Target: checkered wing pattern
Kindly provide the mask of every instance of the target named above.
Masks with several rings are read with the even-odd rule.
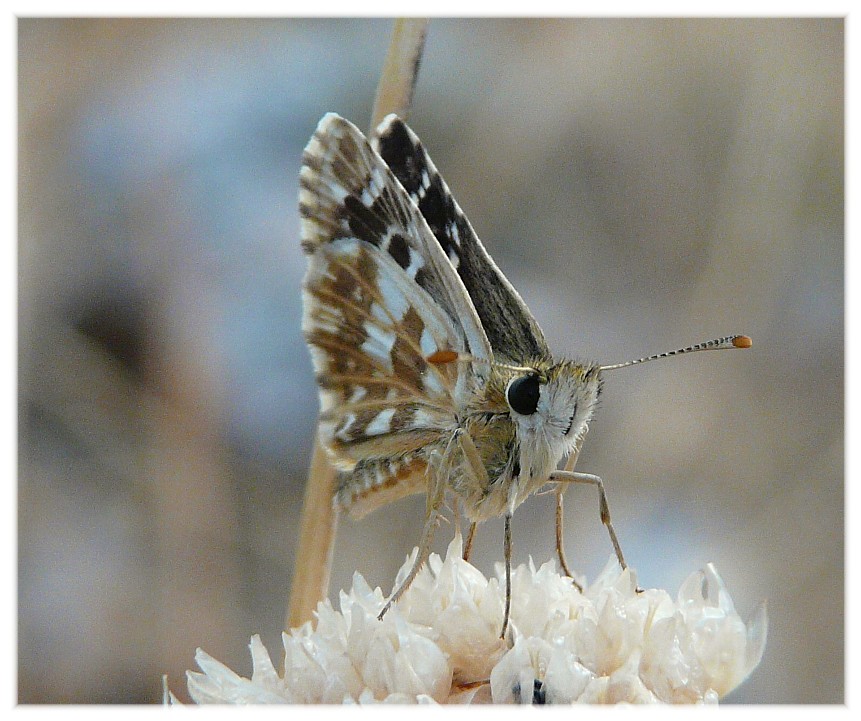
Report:
[[[480,318],[482,326],[497,357],[519,363],[529,358],[550,357],[550,352],[540,328],[520,296],[487,252],[418,138],[404,122],[393,114],[386,117],[376,130],[371,142],[395,175],[421,213],[442,250],[461,279]]]
[[[337,468],[342,471],[336,502],[359,514],[406,494],[426,490],[425,474],[430,453],[444,448],[457,424],[457,409],[466,401],[482,368],[465,363],[434,364],[427,361],[435,352],[449,350],[489,360],[492,351],[462,282],[416,206],[388,166],[354,125],[332,113],[323,117],[305,151],[300,178],[300,207],[303,247],[310,260],[303,288],[304,308],[303,329],[312,354],[321,400],[320,435]]]

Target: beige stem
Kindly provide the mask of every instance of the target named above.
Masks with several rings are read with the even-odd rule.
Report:
[[[300,525],[300,534],[290,595],[286,625],[288,629],[296,627],[311,619],[318,602],[327,596],[337,524],[337,515],[333,506],[335,471],[327,459],[325,451],[317,440],[315,444],[305,495]]]
[[[411,106],[413,93],[423,50],[429,19],[401,18],[395,20],[391,40],[378,87],[373,110],[371,129],[376,128],[386,115],[394,113],[403,119],[407,119]]]
[[[335,472],[318,440],[316,440],[305,493],[295,565],[286,621],[286,628],[294,628],[311,619],[318,602],[327,597],[337,525],[337,515],[332,503],[335,487]],[[392,37],[377,91],[372,118],[372,129],[387,115],[393,112],[404,118],[408,115],[426,34],[428,19],[395,19]]]

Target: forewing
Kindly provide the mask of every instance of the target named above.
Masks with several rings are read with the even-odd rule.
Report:
[[[457,420],[458,404],[469,394],[474,377],[470,363],[431,364],[426,358],[442,349],[488,358],[491,350],[466,292],[417,209],[386,165],[354,125],[331,113],[322,119],[305,151],[300,178],[300,208],[303,246],[310,259],[303,288],[304,306],[303,329],[311,351],[321,396],[320,436],[338,468],[349,473],[339,483],[338,500],[346,506],[376,490],[386,500],[416,490],[416,479],[424,473],[426,454],[447,437]]]
[[[530,358],[550,356],[549,350],[540,327],[519,295],[490,257],[415,134],[395,115],[388,115],[377,128],[370,142],[394,173],[421,213],[445,255],[456,270],[472,301],[490,343],[496,355],[521,363]]]
[[[432,300],[447,314],[472,357],[488,360],[492,357],[492,350],[467,291],[437,242],[420,212],[386,164],[355,125],[330,112],[322,118],[304,153],[300,181],[299,211],[302,217],[303,247],[310,253],[320,246],[342,238],[353,238],[376,247],[389,256],[418,287],[427,292]]]

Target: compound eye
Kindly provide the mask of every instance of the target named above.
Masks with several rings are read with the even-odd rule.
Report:
[[[536,412],[539,399],[540,391],[540,385],[538,375],[531,374],[517,378],[510,383],[506,393],[508,402],[511,408],[518,413],[522,415],[530,415]]]

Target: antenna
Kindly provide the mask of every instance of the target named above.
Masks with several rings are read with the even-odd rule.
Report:
[[[711,350],[720,350],[736,348],[744,349],[751,347],[752,341],[750,337],[743,335],[733,335],[697,344],[680,349],[662,353],[626,362],[610,365],[600,366],[600,371],[612,370],[627,367],[646,362],[692,352]]]

